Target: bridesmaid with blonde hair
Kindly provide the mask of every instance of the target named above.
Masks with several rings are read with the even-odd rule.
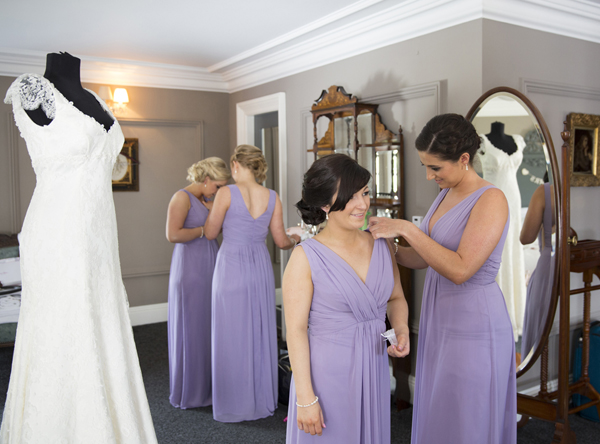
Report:
[[[261,185],[266,176],[267,164],[260,148],[249,145],[241,145],[236,148],[231,160],[232,177],[236,183],[222,188],[216,195],[214,205],[205,226],[205,235],[210,239],[216,238],[223,227],[223,242],[219,251],[213,280],[212,297],[212,353],[213,415],[215,420],[223,422],[235,422],[258,419],[272,415],[277,405],[277,343],[275,301],[275,284],[271,260],[265,242],[269,229],[277,246],[282,249],[291,249],[300,239],[297,235],[287,236],[284,228],[282,205],[277,193]]]
[[[175,193],[169,204],[166,228],[166,236],[169,242],[175,243],[170,271],[168,301],[168,341],[169,351],[170,401],[173,406],[184,409],[211,405],[211,293],[213,273],[218,250],[217,240],[208,240],[204,235],[204,225],[213,204],[212,200],[218,189],[226,184],[231,175],[224,161],[216,157],[209,157],[189,167],[187,179],[191,184]]]

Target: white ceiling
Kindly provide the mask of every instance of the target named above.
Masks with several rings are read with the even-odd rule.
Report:
[[[106,0],[94,2],[87,0],[0,0],[0,74],[13,76],[25,72],[43,73],[46,53],[66,51],[82,59],[82,80],[100,83],[233,92],[424,34],[479,18],[487,18],[600,43],[600,0],[169,0]]]

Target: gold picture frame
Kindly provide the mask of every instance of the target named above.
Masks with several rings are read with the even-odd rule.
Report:
[[[116,160],[113,168],[112,181],[112,191],[139,191],[139,143],[137,138],[126,138],[122,149]]]
[[[570,144],[571,186],[579,187],[580,186],[600,186],[600,163],[599,142],[600,116],[596,115],[576,113],[570,113],[567,117],[567,128],[570,133]]]

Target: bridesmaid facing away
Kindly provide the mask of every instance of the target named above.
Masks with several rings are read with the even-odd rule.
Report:
[[[306,224],[317,225],[327,220],[326,227],[313,238],[304,241],[292,254],[283,277],[283,292],[289,356],[293,370],[288,417],[286,442],[290,444],[303,443],[390,444],[390,381],[388,356],[403,357],[409,353],[408,307],[401,287],[398,269],[393,259],[394,247],[384,239],[375,239],[367,232],[361,231],[370,203],[368,184],[371,174],[351,158],[342,154],[332,154],[316,161],[305,175],[301,201],[296,204]],[[397,337],[398,345],[386,348],[384,339],[386,310],[388,317]]]
[[[266,179],[267,163],[260,149],[250,145],[239,145],[235,150],[231,160],[232,176],[236,184],[219,189],[205,227],[205,236],[209,239],[215,239],[223,228],[223,241],[217,256],[212,289],[212,395],[214,420],[225,422],[237,422],[262,418],[272,415],[277,406],[277,342],[275,296],[275,283],[271,260],[265,242],[269,229],[276,245],[282,249],[291,249],[300,239],[297,235],[287,236],[284,228],[282,205],[276,192],[260,185]]]
[[[459,114],[446,114],[434,117],[426,125],[415,142],[421,162],[425,167],[428,180],[434,179],[441,190],[419,228],[408,221],[374,217],[370,221],[370,230],[374,238],[391,238],[401,236],[409,243],[409,247],[399,247],[395,256],[398,263],[413,269],[427,269],[420,316],[411,444],[483,443],[490,444],[511,444],[516,442],[516,367],[512,327],[502,292],[495,281],[509,224],[508,203],[501,191],[477,175],[472,166],[472,160],[480,144],[480,139],[471,123]]]
[[[211,294],[212,280],[218,248],[217,240],[208,240],[204,235],[204,225],[212,205],[212,199],[219,188],[226,184],[230,174],[224,161],[216,157],[209,157],[189,167],[187,179],[191,184],[175,193],[169,204],[166,228],[166,236],[169,242],[175,243],[169,279],[168,302],[168,346],[169,350],[170,402],[174,407],[185,409],[211,405]]]

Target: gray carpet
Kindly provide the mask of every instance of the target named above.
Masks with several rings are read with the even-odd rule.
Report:
[[[287,414],[286,406],[280,406],[273,417],[255,421],[232,424],[219,423],[213,420],[211,407],[187,410],[174,409],[169,402],[167,338],[166,323],[134,327],[134,333],[149,402],[159,443],[164,444],[220,443],[234,444],[244,443],[284,443],[286,425],[283,421]],[[527,425],[518,431],[518,444],[550,444],[554,429],[553,424],[543,421],[532,419]],[[392,431],[392,444],[410,444],[411,421],[412,409],[407,409],[399,412],[394,410],[391,417]],[[570,418],[572,428],[576,434],[578,444],[598,444],[600,440],[600,425],[583,419],[573,414]],[[12,359],[12,348],[1,348],[0,353],[0,409],[4,406]]]

